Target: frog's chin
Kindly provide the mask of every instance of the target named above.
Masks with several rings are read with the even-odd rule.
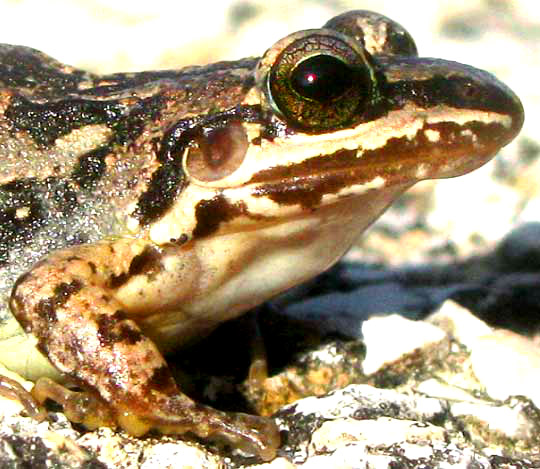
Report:
[[[486,154],[478,154],[474,156],[467,157],[463,157],[458,161],[440,165],[438,171],[438,178],[443,179],[448,178],[452,178],[464,175],[477,169],[484,165],[488,162],[497,154],[497,150],[493,150],[485,153]]]

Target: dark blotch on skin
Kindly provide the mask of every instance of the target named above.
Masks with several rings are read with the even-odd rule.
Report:
[[[89,263],[88,261],[88,265],[91,270],[93,274],[96,274],[97,270],[96,264],[95,263],[90,261]]]
[[[184,187],[185,181],[185,177],[181,165],[181,161],[167,161],[153,173],[148,189],[140,196],[135,213],[135,216],[139,218],[142,225],[146,225],[157,219],[173,204],[174,200],[178,193]]]
[[[41,186],[39,182],[33,179],[24,179],[8,183],[0,186],[0,265],[8,261],[9,253],[13,247],[20,245],[24,245],[32,239],[33,235],[42,225],[45,222],[46,214],[45,200],[41,200],[38,188]],[[25,217],[21,218],[17,216],[17,210],[21,208],[28,211]]]
[[[72,294],[76,293],[82,289],[83,285],[79,280],[73,280],[72,282],[68,283],[63,282],[56,287],[54,291],[55,296],[54,297],[55,301],[57,305],[63,305],[69,298]]]
[[[210,235],[219,229],[219,225],[223,222],[228,221],[240,215],[245,212],[245,207],[230,204],[224,196],[217,196],[209,200],[203,200],[197,204],[195,212],[197,224],[193,232],[193,237],[202,237]]]
[[[11,250],[16,247],[24,246],[33,240],[37,232],[49,223],[48,213],[58,213],[67,218],[78,205],[77,194],[67,181],[52,176],[42,180],[34,178],[19,179],[15,181],[0,185],[0,266],[8,261]]]
[[[143,252],[133,258],[130,264],[129,271],[116,276],[112,276],[109,281],[108,286],[111,288],[118,288],[126,283],[132,276],[139,275],[143,275],[151,276],[156,274],[163,270],[160,260],[161,258],[160,252],[155,248],[151,246],[147,246],[143,251]]]
[[[130,265],[129,272],[129,276],[139,275],[143,274],[150,275],[157,273],[163,270],[163,268],[160,262],[161,258],[160,252],[155,248],[151,246],[147,246],[140,254],[134,257]]]
[[[105,124],[111,126],[113,122],[123,117],[122,106],[116,101],[92,101],[81,99],[67,99],[57,102],[35,103],[21,96],[13,97],[11,104],[5,111],[5,117],[11,121],[16,129],[28,132],[37,144],[45,146],[52,145],[56,139],[74,130],[90,124]]]
[[[39,103],[33,102],[21,96],[14,97],[5,112],[5,117],[10,120],[16,130],[26,130],[38,145],[49,146],[53,144],[57,138],[68,134],[75,129],[94,124],[103,124],[112,129],[114,133],[113,137],[109,143],[122,145],[132,141],[141,134],[148,122],[152,122],[156,120],[164,104],[164,99],[158,95],[147,98],[141,99],[129,107],[120,100],[106,100],[102,101],[77,98],[65,98],[56,102]]]
[[[132,324],[125,319],[125,313],[119,310],[112,315],[100,314],[96,319],[98,330],[98,335],[101,345],[105,347],[113,346],[115,343],[122,342],[131,345],[138,343],[143,337],[140,331]]]
[[[112,152],[109,146],[104,146],[91,151],[79,157],[78,161],[71,175],[72,179],[83,189],[91,189],[95,184],[105,173],[106,168],[105,157]]]
[[[35,309],[35,314],[42,319],[49,323],[55,322],[57,321],[56,310],[67,302],[72,295],[78,292],[82,289],[83,285],[79,280],[73,280],[72,282],[68,283],[63,282],[56,287],[54,291],[54,296],[39,301]]]
[[[169,368],[165,365],[155,369],[152,375],[149,379],[146,385],[150,391],[151,390],[158,391],[168,395],[172,395],[178,392],[178,390],[175,382],[171,375]]]
[[[122,274],[110,276],[109,281],[108,280],[107,285],[108,287],[113,289],[118,288],[126,283],[129,279],[129,274],[127,273],[122,273]]]
[[[48,323],[52,323],[57,321],[56,311],[54,303],[50,298],[45,300],[40,300],[35,309],[35,314]]]

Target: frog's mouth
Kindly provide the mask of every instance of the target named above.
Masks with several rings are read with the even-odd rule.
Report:
[[[509,139],[508,132],[501,131],[504,124],[498,122],[484,123],[474,121],[461,125],[451,122],[444,122],[423,125],[413,137],[392,138],[379,148],[365,150],[361,148],[352,150],[340,149],[330,154],[313,156],[293,165],[275,166],[254,174],[248,184],[254,197],[265,197],[280,205],[298,205],[309,210],[345,197],[359,195],[371,191],[398,186],[408,187],[421,180],[455,177],[468,173],[488,162]]]

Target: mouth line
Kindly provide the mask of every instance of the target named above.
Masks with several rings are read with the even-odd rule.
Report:
[[[488,162],[497,152],[498,148],[484,148],[481,152],[469,145],[459,145],[451,150],[434,152],[426,149],[415,154],[409,153],[400,157],[387,152],[379,156],[364,155],[360,158],[355,157],[355,164],[340,165],[309,172],[304,168],[294,168],[287,174],[281,171],[267,179],[260,179],[256,182],[250,181],[245,185],[254,197],[266,197],[281,205],[299,204],[305,208],[313,209],[325,203],[322,197],[332,195],[337,198],[361,195],[371,191],[389,189],[399,186],[410,186],[422,180],[431,179],[441,179],[465,174]],[[348,193],[342,193],[349,187]]]
[[[494,122],[488,124],[472,121],[464,125],[454,122],[437,123],[424,126],[413,135],[402,135],[385,140],[383,145],[375,148],[363,148],[362,144],[352,149],[343,148],[327,153],[316,154],[294,164],[277,165],[257,171],[243,184],[247,186],[253,183],[270,184],[279,184],[283,181],[306,180],[329,177],[333,174],[349,174],[365,172],[360,182],[367,182],[384,173],[389,176],[403,168],[410,168],[426,163],[446,164],[465,159],[477,158],[484,161],[486,154],[493,154],[510,141],[510,136],[501,130],[501,124]],[[439,177],[434,170],[434,178]]]

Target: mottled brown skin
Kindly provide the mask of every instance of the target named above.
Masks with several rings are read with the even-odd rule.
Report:
[[[159,429],[166,433],[183,433],[189,430],[204,438],[217,434],[227,437],[241,447],[261,454],[265,459],[271,456],[267,447],[277,447],[279,435],[273,421],[257,416],[219,412],[196,403],[180,392],[159,350],[153,342],[141,332],[140,327],[122,310],[123,305],[115,299],[109,286],[121,273],[128,272],[135,258],[133,241],[122,240],[115,243],[97,244],[62,250],[51,254],[45,262],[38,263],[30,273],[20,278],[20,285],[15,285],[10,306],[13,312],[29,311],[28,316],[18,316],[23,320],[29,317],[32,324],[21,323],[27,329],[40,330],[37,348],[54,363],[59,370],[73,375],[73,370],[79,370],[75,376],[84,388],[105,402],[107,410],[99,410],[104,414],[101,418],[107,423],[118,422],[121,427],[135,435],[141,435],[152,429]],[[96,416],[89,415],[81,422],[91,426]],[[121,372],[111,373],[111,369],[119,369],[118,357],[122,357]],[[262,445],[255,437],[256,432],[261,434]],[[81,331],[84,331],[84,343],[80,343]],[[99,259],[108,259],[107,263],[103,262],[95,264]],[[244,433],[239,436],[239,428],[245,428]]]
[[[420,179],[459,176],[485,163],[518,133],[523,121],[523,108],[513,93],[488,74],[457,63],[417,57],[414,42],[402,27],[375,13],[358,11],[335,17],[323,29],[294,33],[270,48],[263,57],[170,71],[98,76],[65,66],[37,51],[19,46],[0,45],[0,246],[0,324],[3,330],[13,327],[14,333],[0,343],[3,363],[33,379],[48,375],[67,379],[87,392],[75,395],[43,377],[33,392],[40,403],[49,397],[63,404],[67,417],[90,428],[114,424],[136,436],[154,430],[172,434],[193,433],[202,438],[220,438],[267,461],[275,456],[280,440],[278,428],[271,418],[225,413],[195,403],[177,388],[162,354],[210,332],[218,324],[319,273],[338,260],[355,239],[401,193]],[[306,42],[318,49],[307,60],[349,72],[359,83],[342,76],[315,90],[308,85],[271,82],[289,76],[280,68],[303,60]],[[47,372],[16,363],[5,351],[22,338],[35,338],[37,349],[51,365]],[[13,313],[24,330],[13,326]],[[289,96],[271,96],[272,89]]]

